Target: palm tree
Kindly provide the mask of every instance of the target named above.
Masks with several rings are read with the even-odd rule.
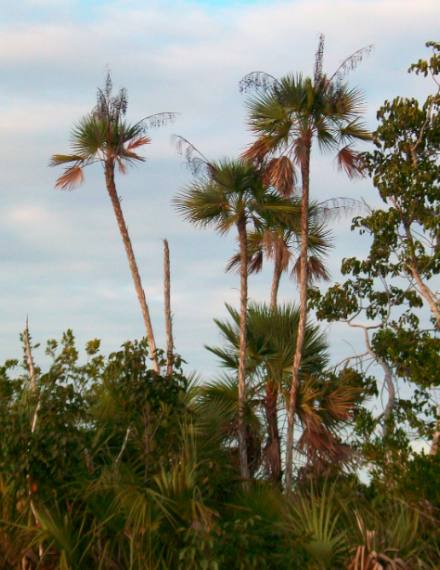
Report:
[[[248,308],[247,330],[247,386],[248,394],[246,410],[247,430],[251,435],[247,446],[253,472],[260,472],[263,464],[269,478],[276,486],[280,485],[282,476],[281,447],[283,435],[280,429],[279,407],[282,399],[288,398],[291,366],[299,320],[299,309],[292,305],[277,306],[275,310],[264,304],[251,303]],[[306,457],[308,469],[325,471],[350,459],[350,448],[341,441],[340,434],[352,417],[353,411],[365,397],[359,385],[358,376],[349,370],[337,375],[324,371],[328,360],[326,339],[317,326],[308,323],[306,329],[296,412],[297,422],[302,432],[297,444]],[[235,398],[237,387],[235,378],[223,377],[199,389],[199,413],[206,427],[211,422],[211,430],[223,435],[226,447],[233,450],[231,439],[236,433],[237,408]],[[223,366],[232,371],[238,368],[239,336],[239,312],[226,305],[231,319],[215,321],[226,343],[220,347],[206,347],[219,358]]]
[[[260,170],[253,163],[243,160],[225,160],[216,162],[204,162],[205,168],[195,181],[175,199],[175,205],[187,220],[200,227],[213,226],[221,235],[226,233],[235,226],[238,236],[240,259],[240,331],[238,373],[238,396],[239,412],[238,425],[240,472],[241,476],[244,480],[249,479],[249,468],[246,447],[246,428],[244,419],[246,395],[246,372],[247,330],[246,326],[248,295],[248,245],[247,240],[249,224],[257,225],[261,223],[262,217],[270,212],[287,215],[290,211],[290,204],[265,187]]]
[[[287,75],[278,80],[267,74],[252,73],[245,77],[242,83],[244,87],[251,85],[265,88],[249,101],[249,126],[258,138],[245,153],[246,157],[255,160],[266,160],[271,156],[278,156],[281,152],[301,173],[301,235],[299,277],[300,301],[300,318],[295,353],[292,366],[292,378],[287,411],[288,425],[286,456],[286,489],[290,493],[292,482],[293,446],[293,432],[297,393],[307,315],[308,277],[309,197],[310,185],[310,161],[313,141],[317,142],[321,151],[336,151],[339,166],[351,177],[361,173],[362,167],[359,156],[351,145],[357,140],[370,140],[370,134],[360,120],[363,99],[359,91],[350,87],[342,81],[344,73],[355,65],[362,57],[365,50],[360,50],[345,60],[332,76],[327,76],[322,70],[324,41],[321,35],[317,52],[313,78],[296,75]],[[291,171],[285,169],[284,178],[292,180],[292,190],[295,177]],[[276,166],[279,176],[283,178],[283,168]]]
[[[261,407],[265,421],[267,434],[262,455],[267,467],[270,479],[276,484],[280,484],[282,472],[281,463],[281,436],[279,428],[279,396],[286,393],[287,381],[294,353],[295,339],[298,327],[299,313],[298,309],[292,305],[277,306],[274,310],[266,305],[251,303],[248,308],[247,327],[247,369],[252,381],[249,389],[252,395],[248,400],[246,415],[247,421],[252,424],[249,431],[255,434],[264,431],[255,427],[256,408]],[[217,356],[225,367],[231,370],[236,370],[238,365],[240,313],[227,305],[230,317],[228,321],[215,320],[226,343],[224,347],[206,347]],[[303,379],[321,373],[327,362],[327,342],[316,325],[307,324],[304,345],[304,354],[300,374]],[[227,392],[225,381],[202,392],[204,399],[213,400],[217,397],[217,402],[224,403]],[[229,414],[224,414],[226,421],[234,410],[229,409]],[[229,383],[229,392],[234,387]],[[259,456],[254,450],[254,458]]]
[[[112,96],[112,82],[108,73],[104,89],[98,89],[97,103],[93,111],[81,119],[72,131],[72,154],[56,154],[52,156],[50,166],[67,165],[64,172],[56,181],[56,188],[68,190],[84,181],[83,169],[87,166],[100,162],[104,169],[106,187],[110,198],[123,242],[145,326],[154,369],[159,373],[159,366],[156,345],[148,306],[131,241],[125,221],[115,183],[115,167],[123,174],[127,171],[125,166],[146,160],[136,152],[141,147],[150,143],[150,139],[146,134],[147,125],[157,126],[173,118],[173,113],[161,113],[149,116],[134,124],[126,123],[127,98],[125,89],[121,89],[117,95]]]
[[[295,197],[290,197],[293,212],[289,219],[278,219],[273,216],[264,220],[263,224],[257,229],[249,233],[248,240],[249,251],[248,256],[250,273],[259,273],[263,268],[264,258],[273,261],[273,273],[271,287],[270,306],[273,311],[276,307],[278,300],[278,293],[282,274],[290,269],[292,277],[299,277],[299,258],[297,254],[300,243],[300,215],[301,205],[299,200]],[[308,278],[310,284],[319,279],[328,280],[329,274],[324,263],[324,257],[331,246],[331,234],[321,219],[326,209],[317,204],[312,204],[309,210],[309,231],[308,244],[309,248],[308,263]],[[227,266],[228,271],[239,266],[239,254],[235,254],[230,260]]]

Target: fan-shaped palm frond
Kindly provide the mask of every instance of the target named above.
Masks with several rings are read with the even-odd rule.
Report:
[[[247,327],[248,348],[247,357],[248,368],[251,373],[258,367],[263,367],[268,371],[271,378],[281,384],[285,381],[290,369],[294,354],[295,338],[299,320],[299,310],[293,305],[283,305],[273,310],[268,305],[251,303],[248,310]],[[237,369],[237,357],[239,346],[239,312],[227,304],[227,309],[230,316],[229,321],[215,320],[227,345],[223,347],[207,347],[209,351],[220,358],[223,366],[232,369]],[[307,328],[304,352],[303,375],[307,375],[320,372],[325,366],[327,362],[327,344],[324,337],[316,325],[309,324]]]

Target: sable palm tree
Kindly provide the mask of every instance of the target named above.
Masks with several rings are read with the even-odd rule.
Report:
[[[52,156],[50,166],[66,165],[65,172],[56,180],[56,189],[69,190],[84,181],[83,168],[96,163],[101,163],[104,169],[106,188],[111,201],[120,233],[122,238],[135,288],[141,309],[154,369],[159,373],[159,366],[156,345],[148,306],[131,241],[125,221],[115,183],[115,168],[123,175],[126,171],[126,166],[144,161],[146,159],[137,153],[138,149],[150,143],[150,139],[146,134],[147,125],[157,126],[173,118],[173,113],[159,113],[145,118],[134,124],[129,124],[125,119],[127,104],[126,90],[121,89],[117,95],[112,96],[112,82],[108,74],[104,89],[98,89],[97,103],[93,111],[81,119],[72,131],[72,154],[56,154]]]
[[[276,161],[273,168],[278,178],[285,178],[294,188],[296,169],[301,173],[301,237],[299,278],[300,300],[300,319],[292,368],[292,379],[287,412],[288,424],[286,455],[286,489],[290,493],[292,482],[293,445],[293,432],[298,384],[307,315],[309,213],[310,163],[313,140],[322,151],[336,152],[339,166],[351,177],[362,172],[362,166],[358,155],[352,145],[357,140],[368,140],[372,137],[360,120],[363,100],[359,91],[350,87],[342,81],[344,73],[361,60],[365,50],[360,50],[345,60],[331,77],[323,73],[323,55],[324,41],[321,35],[315,61],[314,74],[312,78],[301,75],[287,75],[278,80],[267,74],[251,73],[242,80],[242,87],[264,87],[249,103],[249,127],[258,138],[245,153],[245,157],[255,160],[267,160],[272,156],[277,157],[282,154],[285,161]],[[286,169],[288,158],[292,168]]]
[[[255,424],[255,409],[259,407],[263,410],[267,432],[262,456],[266,464],[270,479],[278,485],[281,480],[281,436],[279,428],[279,395],[285,393],[287,385],[286,381],[294,354],[295,338],[298,329],[299,313],[298,309],[291,305],[278,306],[274,310],[266,305],[251,303],[248,309],[247,328],[247,370],[252,379],[250,390],[254,396],[248,400],[247,419]],[[239,313],[227,304],[228,311],[231,318],[227,321],[215,320],[226,343],[224,347],[206,347],[219,358],[223,365],[230,370],[236,370],[238,366],[239,340]],[[302,361],[301,378],[320,373],[327,363],[327,342],[317,326],[308,324],[306,328],[304,347],[304,357]],[[204,394],[212,399],[215,394],[212,388]],[[253,426],[253,433],[263,432],[262,428],[258,430]],[[225,395],[224,388],[221,393]]]
[[[289,392],[291,363],[294,355],[295,343],[299,320],[299,309],[292,305],[282,305],[273,310],[268,305],[252,303],[248,307],[247,330],[247,342],[248,397],[246,409],[247,430],[253,434],[247,450],[253,455],[251,463],[254,471],[258,471],[262,460],[271,481],[277,485],[281,484],[281,442],[283,438],[279,424],[279,409],[281,397],[286,398]],[[356,376],[349,371],[337,377],[324,371],[328,360],[326,339],[317,326],[308,323],[306,329],[298,395],[297,420],[301,428],[301,436],[297,445],[305,454],[310,468],[321,469],[336,462],[346,461],[349,457],[348,448],[340,439],[340,432],[350,418],[355,407],[363,398]],[[237,388],[234,378],[222,379],[199,389],[201,411],[202,418],[212,418],[215,425],[220,417],[223,421],[219,429],[226,439],[233,433],[237,411],[234,395]],[[227,321],[215,320],[226,343],[223,347],[206,347],[221,360],[222,366],[235,371],[238,366],[239,336],[239,312],[227,306],[231,318]]]
[[[205,162],[203,171],[191,185],[175,199],[175,205],[187,220],[200,227],[213,226],[220,234],[224,234],[234,227],[237,232],[240,255],[240,343],[238,369],[238,394],[239,412],[238,425],[240,472],[241,476],[244,480],[249,479],[249,469],[246,446],[246,428],[244,419],[246,395],[246,355],[247,347],[246,326],[248,295],[248,248],[247,237],[249,224],[257,225],[262,222],[262,217],[270,212],[289,215],[291,208],[287,202],[265,187],[260,170],[252,162],[241,160],[225,160],[217,162]]]
[[[293,214],[287,219],[277,219],[273,216],[265,220],[259,228],[249,233],[248,240],[249,251],[248,256],[250,273],[258,273],[263,269],[264,259],[273,260],[273,270],[270,299],[270,306],[273,311],[277,305],[279,288],[282,275],[290,269],[292,277],[299,278],[299,258],[298,254],[300,243],[300,215],[301,205],[299,199],[291,198]],[[329,275],[324,263],[324,257],[331,245],[331,234],[321,219],[324,209],[318,205],[312,204],[309,210],[309,230],[308,245],[309,249],[308,262],[308,275],[309,283],[322,279],[328,281]],[[232,257],[227,266],[228,271],[239,266],[239,253]]]

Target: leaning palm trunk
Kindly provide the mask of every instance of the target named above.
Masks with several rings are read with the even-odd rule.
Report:
[[[248,290],[247,276],[248,274],[248,258],[247,239],[246,222],[242,218],[237,224],[239,237],[240,255],[240,333],[239,356],[238,379],[238,427],[239,449],[240,474],[243,480],[249,480],[249,471],[247,455],[247,444],[245,414],[246,396],[246,364],[247,342],[247,312]]]
[[[114,162],[108,159],[105,164],[105,175],[107,191],[110,197],[126,253],[136,292],[141,309],[146,330],[148,343],[153,363],[153,368],[158,374],[160,371],[156,347],[153,330],[148,307],[133,249],[126,224],[124,218],[116,188],[114,176]]]
[[[294,426],[294,421],[296,409],[299,378],[307,317],[308,263],[308,224],[309,192],[310,159],[311,143],[310,141],[306,144],[305,153],[301,164],[302,184],[301,225],[300,270],[299,286],[300,290],[300,299],[299,318],[295,351],[292,369],[292,377],[289,395],[287,413],[286,463],[286,473],[285,482],[287,494],[291,492],[292,484],[293,460]]]
[[[270,472],[270,477],[273,483],[279,485],[282,477],[281,464],[281,442],[278,423],[277,403],[278,399],[278,387],[269,381],[266,386],[265,403],[266,420],[268,425],[268,442],[266,448],[266,457]],[[274,270],[272,282],[270,307],[272,312],[276,311],[277,306],[279,286],[282,274],[281,253],[277,250],[275,254]]]
[[[273,312],[277,306],[279,287],[283,269],[282,268],[281,257],[281,253],[277,247],[275,254],[274,269],[272,281],[271,292],[271,296],[270,307]]]
[[[264,404],[265,408],[265,412],[268,429],[268,440],[265,449],[265,455],[270,474],[270,479],[274,484],[279,485],[281,481],[281,443],[278,422],[277,404],[278,398],[278,389],[275,383],[268,381],[266,385],[266,391]]]

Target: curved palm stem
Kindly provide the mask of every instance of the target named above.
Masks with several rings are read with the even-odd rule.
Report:
[[[156,372],[160,372],[157,354],[157,349],[150,315],[136,260],[131,241],[125,221],[116,188],[114,177],[114,162],[110,160],[106,160],[104,168],[107,190],[111,201],[125,250],[137,297],[140,305],[148,340],[150,352],[153,362],[153,367]]]

